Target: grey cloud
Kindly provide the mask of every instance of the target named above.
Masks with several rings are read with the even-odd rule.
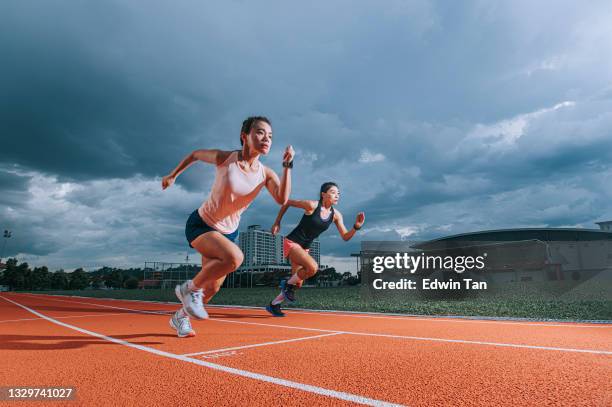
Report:
[[[5,170],[0,167],[0,205],[3,207],[19,207],[22,203],[27,194],[27,186],[30,179],[28,176],[16,174],[14,172]]]

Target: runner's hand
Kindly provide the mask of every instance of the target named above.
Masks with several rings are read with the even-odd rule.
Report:
[[[162,189],[164,190],[173,184],[175,180],[175,178],[170,175],[169,175],[162,177]]]
[[[290,145],[288,146],[287,146],[284,152],[283,158],[283,162],[289,163],[290,162],[293,160],[295,153],[295,152],[292,146]]]
[[[276,235],[280,230],[280,224],[276,223],[274,223],[271,229],[271,233],[274,235]]]
[[[356,217],[355,225],[360,228],[364,224],[365,220],[365,213],[363,212],[359,212]]]

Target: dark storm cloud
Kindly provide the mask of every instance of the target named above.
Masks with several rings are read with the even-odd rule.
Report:
[[[296,24],[301,19],[281,2],[247,11],[247,5],[228,3],[213,12],[200,3],[184,3],[174,6],[158,2],[145,9],[136,3],[106,2],[95,4],[52,2],[44,5],[8,3],[3,6],[2,41],[0,45],[9,62],[4,68],[2,84],[4,95],[0,111],[2,126],[0,133],[11,147],[3,150],[0,159],[70,178],[83,179],[163,173],[190,150],[202,146],[237,147],[239,122],[248,114],[270,111],[286,114],[287,119],[313,110],[317,116],[316,104],[333,89],[336,75],[343,75],[337,64],[346,52],[354,53],[352,42],[370,37],[369,30],[353,31],[371,20],[400,22],[387,10],[371,17],[368,6],[353,4],[354,16],[337,19],[348,2],[331,6],[329,15],[316,13],[318,6],[303,6],[303,13],[312,15],[311,23],[325,28],[322,32],[311,31],[310,25]],[[421,14],[430,14],[428,2],[415,3],[415,10],[399,6],[396,11],[417,26],[401,30],[407,35],[427,29],[428,23],[419,23]],[[283,126],[282,118],[278,123],[280,132],[290,135],[285,142],[296,142],[303,134]],[[345,140],[332,128],[334,144],[329,147],[340,150]],[[260,17],[275,26],[263,30],[255,23]],[[289,104],[285,103],[288,90],[297,97]],[[223,18],[233,21],[225,28]],[[317,132],[315,137],[326,137],[325,133]]]
[[[25,192],[27,189],[27,185],[29,177],[11,172],[9,168],[4,168],[0,167],[0,190],[6,191],[10,191],[11,193],[18,192]]]
[[[202,124],[215,117],[220,110],[207,96],[197,90],[182,76],[181,67],[168,60],[165,68],[159,65],[154,55],[148,55],[142,50],[154,45],[155,38],[149,38],[149,43],[138,44],[139,39],[146,40],[146,34],[137,32],[143,22],[126,6],[111,2],[91,4],[56,2],[43,5],[31,3],[3,3],[0,44],[5,60],[0,80],[3,96],[0,103],[0,132],[3,144],[0,159],[5,162],[13,162],[42,171],[54,173],[70,179],[83,179],[128,176],[138,173],[151,175],[174,162],[178,156],[188,149],[189,139],[202,130]]]
[[[21,206],[27,197],[27,187],[30,177],[12,172],[10,168],[2,168],[0,165],[0,205],[4,207],[13,207],[13,208]]]

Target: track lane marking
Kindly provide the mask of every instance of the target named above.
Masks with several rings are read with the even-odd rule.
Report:
[[[74,318],[93,317],[100,317],[116,315],[127,315],[124,313],[114,313],[110,312],[108,313],[100,314],[82,315],[66,316],[60,317],[56,317],[56,319],[70,319]],[[41,318],[23,318],[25,319],[4,320],[0,320],[0,323],[18,322],[29,321],[41,321],[45,319]]]
[[[612,351],[568,348],[553,347],[504,343],[454,339],[427,337],[407,336],[403,335],[383,334],[360,332],[331,330],[272,324],[268,324],[242,321],[235,321],[213,318],[209,321],[266,326],[290,329],[298,329],[321,332],[335,332],[349,335],[364,336],[379,337],[399,339],[406,339],[420,341],[424,341],[467,344],[483,345],[501,347],[519,348],[543,350],[582,353],[599,354],[612,355]]]
[[[422,315],[396,314],[381,315],[381,313],[358,311],[326,310],[311,310],[300,308],[288,308],[289,313],[331,316],[344,316],[354,318],[389,319],[404,319],[410,321],[445,322],[454,323],[472,323],[489,324],[512,325],[535,327],[546,327],[612,329],[612,323],[596,325],[582,325],[578,322],[570,322],[550,323],[538,321],[537,320],[524,322],[509,320],[496,320],[478,319],[478,316],[438,316],[426,317]],[[167,305],[175,305],[180,306],[180,303],[156,301],[110,298],[90,297],[71,295],[38,294],[20,293],[19,295],[54,297],[95,299],[106,301],[124,301],[131,302]],[[229,309],[227,310],[241,309],[261,311],[264,316],[266,314],[262,307],[234,305],[225,305],[207,304],[206,308]]]
[[[402,405],[369,398],[349,393],[342,392],[274,377],[221,365],[160,350],[146,346],[132,343],[127,341],[98,333],[74,326],[57,320],[36,311],[26,306],[0,295],[0,298],[22,308],[31,313],[52,323],[87,335],[92,336],[111,342],[133,348],[167,358],[175,359],[231,374],[278,385],[351,402],[373,406],[397,407]]]
[[[181,355],[183,356],[192,356],[224,352],[228,351],[266,346],[307,340],[325,337],[339,335],[344,333],[340,332],[333,332],[331,333],[324,334],[313,336],[303,337],[277,341],[261,343],[249,345],[233,347],[212,350],[186,354]]]
[[[216,318],[210,318],[208,321],[271,327],[302,330],[317,332],[336,333],[340,333],[350,335],[378,337],[401,339],[406,339],[420,341],[426,341],[446,343],[454,343],[502,347],[528,349],[581,353],[594,354],[612,355],[612,351],[600,350],[566,348],[531,345],[491,342],[455,339],[398,335],[336,330],[302,327],[286,325],[260,323],[254,322],[228,320]],[[72,303],[80,303],[95,306],[128,310],[137,313],[158,314],[167,315],[173,311],[161,312],[163,311],[151,311],[141,310],[91,303],[52,299],[58,301],[62,301]]]

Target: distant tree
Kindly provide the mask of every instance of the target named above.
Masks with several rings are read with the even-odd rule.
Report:
[[[48,269],[45,265],[41,267],[37,267],[32,270],[31,277],[30,286],[29,288],[33,290],[42,290],[50,287],[50,274]]]
[[[33,275],[32,271],[27,264],[28,263],[25,263],[26,267],[22,270],[23,276],[23,283],[21,287],[21,289],[28,290],[32,290],[33,288]]]
[[[12,258],[7,260],[6,264],[6,268],[2,274],[2,284],[9,286],[9,289],[12,290],[17,289],[18,283],[19,285],[18,278],[18,273],[17,260],[14,258]]]
[[[30,273],[28,263],[24,262],[16,266],[13,270],[12,277],[12,281],[13,285],[12,288],[18,290],[22,290],[27,288],[29,282],[25,279]]]
[[[328,268],[321,270],[318,274],[322,280],[323,279],[330,281],[340,280],[342,277],[342,275],[336,271],[337,270],[333,267],[328,267]]]
[[[85,271],[81,268],[79,268],[70,273],[69,284],[70,289],[83,289],[89,286],[89,277]]]
[[[132,277],[129,272],[122,270],[122,275],[121,284],[120,288],[126,288],[126,284],[128,280]]]
[[[342,284],[345,285],[349,285],[351,286],[356,285],[360,283],[359,277],[354,276],[352,273],[348,272],[344,272],[342,275]]]
[[[130,289],[134,289],[138,288],[138,279],[134,277],[129,277],[125,282],[125,288]]]
[[[95,289],[99,289],[103,287],[104,285],[104,280],[102,276],[100,275],[94,275],[91,280],[92,282],[92,287]]]
[[[321,273],[327,275],[332,275],[339,278],[341,277],[341,274],[337,272],[335,268],[333,267],[329,267],[322,270]]]
[[[120,269],[112,269],[111,273],[106,274],[104,278],[105,285],[110,288],[122,288],[123,282],[123,275]]]
[[[111,273],[113,269],[112,268],[107,266],[104,266],[94,272],[102,275],[110,274]]]
[[[64,270],[60,269],[51,274],[50,279],[50,285],[52,289],[61,290],[69,289],[69,280],[67,275]]]
[[[69,285],[68,276],[65,271],[61,269],[51,273],[50,282],[51,288],[55,290],[67,290]]]
[[[360,281],[357,277],[353,276],[350,276],[346,281],[347,284],[353,286],[353,285],[357,285],[361,282]]]

